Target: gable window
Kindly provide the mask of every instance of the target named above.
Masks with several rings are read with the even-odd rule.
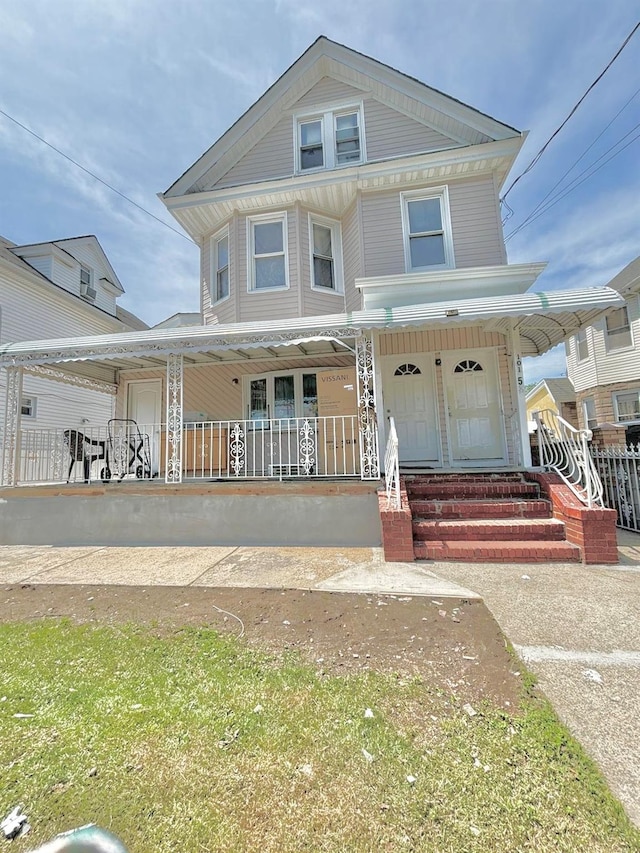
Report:
[[[311,282],[312,288],[325,291],[342,292],[341,245],[340,223],[333,220],[310,216]]]
[[[85,290],[91,286],[91,270],[87,267],[81,264],[80,269],[80,277],[81,289]]]
[[[21,417],[36,418],[37,402],[37,398],[32,396],[22,396],[21,401]]]
[[[249,282],[249,289],[255,291],[274,289],[288,288],[287,242],[286,225],[287,219],[286,213],[272,216],[248,218],[249,267],[250,271]]]
[[[588,397],[583,400],[583,412],[584,422],[587,429],[592,429],[596,427],[598,422],[596,412],[595,397]]]
[[[614,350],[628,348],[632,346],[632,339],[627,305],[614,309],[605,317],[605,338],[607,350]]]
[[[589,348],[586,328],[582,328],[576,335],[576,350],[577,360],[580,361],[586,360],[589,356]]]
[[[613,395],[615,419],[619,422],[633,422],[640,421],[640,392],[637,388],[636,390],[621,392]]]
[[[363,162],[364,157],[362,131],[362,107],[358,105],[336,110],[328,110],[312,115],[298,118],[296,131],[297,171],[302,172],[331,168]]]
[[[426,193],[401,193],[406,267],[407,272],[453,267],[453,249],[450,222],[447,187]]]
[[[218,302],[226,299],[229,295],[229,235],[227,229],[212,238],[212,266],[211,277],[213,286],[211,294],[213,302]]]

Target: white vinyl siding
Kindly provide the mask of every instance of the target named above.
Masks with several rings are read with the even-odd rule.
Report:
[[[373,161],[414,154],[435,151],[460,146],[458,143],[440,133],[376,100],[369,98],[364,101],[364,112],[367,137],[367,161]]]
[[[297,112],[302,108],[329,105],[334,102],[341,102],[347,100],[360,100],[362,96],[362,91],[338,80],[328,77],[324,77],[296,102],[293,107]]]
[[[360,223],[358,215],[358,205],[355,201],[344,215],[342,221],[343,258],[345,304],[345,310],[358,310],[362,307],[361,293],[355,289],[354,280],[362,275],[362,261],[360,247]]]
[[[198,183],[198,188],[202,191],[215,187],[222,188],[274,179],[293,175],[294,154],[292,132],[292,120],[290,115],[279,121],[277,125],[271,130],[222,177],[212,186],[206,173]]]

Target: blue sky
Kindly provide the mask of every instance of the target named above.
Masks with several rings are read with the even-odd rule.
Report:
[[[155,195],[169,186],[321,33],[374,57],[530,134],[510,179],[521,171],[610,59],[638,19],[637,0],[335,0],[312,4],[291,0],[246,0],[233,4],[208,0],[51,0],[0,0],[4,39],[0,57],[0,107],[157,216],[177,227]],[[507,197],[514,214],[504,227],[507,234],[520,224],[572,164],[584,154],[565,184],[602,156],[603,167],[507,242],[510,262],[549,261],[538,289],[603,285],[640,252],[640,141],[636,140],[608,163],[603,162],[638,134],[639,113],[640,37],[638,33],[538,163]],[[193,244],[146,216],[0,115],[0,233],[19,245],[90,233],[97,234],[127,292],[121,303],[152,324],[177,311],[198,311],[198,250]],[[564,354],[557,350],[526,365],[526,381],[563,374]]]

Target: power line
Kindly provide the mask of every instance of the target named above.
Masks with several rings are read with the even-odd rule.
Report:
[[[613,154],[595,169],[592,168],[598,161],[617,146],[624,139],[640,127],[639,123],[612,146],[599,158],[576,177],[572,182],[573,186],[569,185],[533,217],[526,224],[530,224],[535,221],[552,207],[564,198],[592,176],[623,151],[640,138],[640,132],[625,145]],[[517,228],[504,238],[506,242],[525,226],[524,225]],[[583,175],[587,175],[581,180],[577,180]],[[592,169],[591,174],[585,174]]]
[[[136,202],[114,187],[42,137],[0,108],[0,114],[4,116],[25,131],[50,148],[58,154],[94,179],[131,204],[139,210],[149,216],[187,241],[194,243],[192,239],[183,233],[174,228],[169,224]]]
[[[638,22],[626,38],[603,70],[587,89],[563,121],[552,134],[525,169],[513,181],[502,197],[501,201],[503,201],[509,193],[520,180],[525,175],[535,166],[549,145],[567,123],[577,110],[585,99],[613,64],[636,32],[640,27],[640,22]]]
[[[564,180],[593,147],[640,92],[640,88],[638,88],[618,111],[616,114],[580,155],[556,182],[534,208],[516,228],[509,236],[513,235],[524,228],[530,221],[535,214],[543,207],[545,202],[562,183]],[[508,214],[503,222],[503,226],[514,213],[507,202],[503,202],[508,209]],[[589,169],[611,150],[611,148],[590,165]],[[614,147],[630,134],[625,134],[613,147]],[[572,181],[568,186],[571,186]]]

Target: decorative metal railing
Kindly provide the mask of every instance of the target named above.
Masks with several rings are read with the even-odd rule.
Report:
[[[389,432],[386,446],[384,463],[385,483],[388,506],[395,509],[401,509],[400,475],[399,472],[399,446],[397,433],[394,418],[390,416],[389,421]]]
[[[210,480],[219,479],[356,477],[369,478],[362,473],[358,415],[346,416],[193,422],[182,424],[180,463],[182,479]],[[137,424],[122,421],[110,423],[110,428],[82,427],[70,429],[21,429],[17,466],[17,483],[93,482],[128,479],[165,479],[171,447],[167,451],[168,435],[165,424]]]
[[[617,526],[634,531],[640,531],[640,445],[592,447],[591,454],[603,484],[603,497],[605,506],[617,510]]]
[[[583,503],[589,507],[603,505],[603,486],[589,451],[589,445],[592,435],[590,430],[578,430],[552,410],[545,410],[532,414],[536,423],[541,467],[554,471]]]

